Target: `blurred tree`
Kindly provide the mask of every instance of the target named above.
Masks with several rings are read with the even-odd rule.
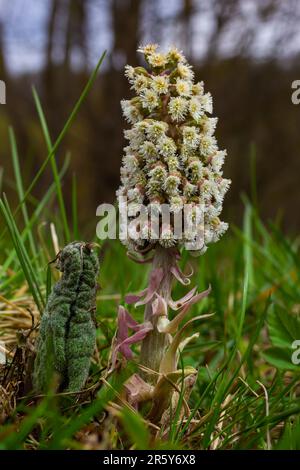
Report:
[[[182,42],[184,50],[187,56],[191,57],[192,53],[193,34],[192,25],[192,18],[195,11],[195,6],[193,0],[182,0],[182,7],[180,13],[181,20],[182,24]]]
[[[95,121],[95,133],[98,137],[100,128],[101,141],[103,138],[106,145],[97,147],[97,153],[94,160],[100,176],[103,172],[107,176],[103,178],[103,188],[97,188],[97,196],[102,200],[112,187],[117,188],[119,181],[119,176],[116,170],[119,166],[123,143],[122,136],[123,119],[121,115],[120,100],[128,94],[128,89],[127,84],[123,76],[125,63],[134,64],[138,63],[137,54],[137,50],[140,40],[140,15],[142,2],[134,0],[111,0],[111,20],[113,39],[112,49],[110,55],[110,67],[106,74],[104,81],[102,85],[103,89],[102,109],[106,119],[100,122]],[[119,132],[119,138],[116,138],[116,132]]]

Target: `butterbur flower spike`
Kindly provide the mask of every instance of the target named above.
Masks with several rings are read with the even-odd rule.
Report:
[[[126,75],[137,95],[130,100],[122,100],[123,115],[131,125],[130,129],[125,131],[125,137],[128,141],[125,151],[121,173],[121,184],[117,195],[126,198],[130,204],[142,204],[147,208],[149,217],[152,209],[160,212],[164,204],[169,204],[171,214],[175,214],[188,204],[192,213],[198,207],[202,207],[204,228],[202,244],[197,241],[202,226],[193,231],[186,227],[181,238],[176,236],[174,222],[163,224],[155,238],[151,230],[141,230],[141,237],[137,239],[131,233],[124,241],[130,252],[146,253],[158,244],[165,248],[178,247],[186,247],[188,243],[195,246],[191,250],[204,253],[208,245],[217,241],[227,229],[227,224],[220,220],[223,200],[230,185],[230,180],[223,178],[222,168],[226,154],[225,150],[219,150],[214,134],[217,122],[216,118],[210,116],[212,112],[212,97],[209,92],[205,93],[203,82],[195,83],[192,69],[181,52],[173,47],[166,53],[158,52],[157,46],[139,48],[149,68],[127,66]],[[128,215],[128,223],[132,222],[133,217]]]
[[[121,209],[124,199],[135,207],[144,207],[147,217],[138,220],[129,210],[127,217],[128,233],[123,242],[127,247],[130,258],[138,262],[152,262],[148,286],[138,294],[127,294],[125,302],[138,308],[145,305],[143,324],[138,324],[122,306],[119,310],[118,320],[119,326],[112,350],[114,365],[119,352],[129,361],[132,357],[130,345],[141,341],[140,366],[141,372],[130,377],[125,386],[125,392],[129,403],[139,410],[142,402],[151,401],[152,405],[146,418],[153,422],[169,427],[171,418],[170,409],[179,403],[180,391],[183,387],[183,401],[179,415],[180,419],[189,414],[188,399],[197,378],[197,372],[192,366],[178,370],[178,361],[180,353],[187,344],[199,336],[198,332],[188,335],[188,329],[194,321],[207,319],[211,314],[187,318],[193,306],[208,296],[211,288],[199,293],[197,287],[192,288],[178,300],[174,300],[172,293],[173,283],[178,282],[186,287],[190,284],[193,270],[185,274],[180,268],[181,250],[187,249],[193,253],[203,254],[210,243],[216,242],[227,229],[227,224],[220,220],[224,196],[231,182],[223,177],[222,168],[227,152],[219,149],[214,135],[217,119],[210,116],[213,108],[211,94],[204,91],[204,82],[194,82],[194,73],[183,54],[175,48],[161,53],[157,45],[149,44],[138,49],[144,56],[147,67],[126,66],[126,75],[136,96],[130,100],[122,100],[123,113],[130,126],[125,132],[125,137],[128,141],[121,170],[121,185],[117,193]],[[175,231],[176,221],[181,219],[183,229],[181,238]],[[169,208],[170,218],[166,221],[163,217],[166,204]],[[159,222],[153,231],[152,214],[158,216]],[[189,205],[189,220],[182,215],[182,210]],[[132,229],[131,222],[137,222],[138,232]],[[202,222],[198,223],[199,207],[202,212]],[[173,313],[169,319],[170,309]],[[133,333],[129,336],[130,328]]]

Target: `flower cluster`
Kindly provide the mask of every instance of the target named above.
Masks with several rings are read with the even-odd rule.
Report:
[[[125,131],[125,137],[129,142],[125,149],[121,174],[121,185],[117,195],[126,197],[129,203],[146,205],[149,212],[154,208],[159,211],[162,204],[169,204],[171,213],[180,210],[186,204],[203,207],[204,215],[204,245],[201,252],[206,250],[206,244],[217,241],[227,228],[227,224],[219,220],[224,196],[230,185],[230,180],[222,178],[222,166],[227,151],[219,150],[214,133],[218,119],[210,116],[212,112],[212,95],[204,92],[203,82],[194,83],[194,72],[180,51],[173,47],[165,54],[157,51],[158,47],[150,44],[138,50],[143,53],[149,68],[126,66],[126,75],[137,96],[130,100],[123,100],[121,104],[125,118],[131,124],[131,128]],[[173,236],[173,228],[171,223],[168,227],[163,227],[160,235],[155,242],[143,231],[143,239],[138,242],[129,238],[126,242],[130,248],[142,249],[157,242],[164,247],[169,247],[186,242],[185,238],[178,240]]]

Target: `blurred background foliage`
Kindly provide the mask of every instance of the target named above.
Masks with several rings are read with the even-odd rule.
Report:
[[[299,179],[300,169],[299,129],[300,107],[291,103],[291,82],[300,78],[300,2],[296,0],[48,0],[41,2],[34,0],[0,0],[0,78],[6,82],[7,105],[0,105],[0,165],[4,170],[4,189],[12,200],[16,196],[14,192],[7,126],[11,123],[16,133],[24,182],[28,185],[47,154],[31,91],[32,84],[36,87],[42,102],[53,141],[57,136],[99,57],[105,48],[108,52],[99,77],[61,147],[57,156],[58,164],[62,166],[66,151],[71,153],[71,169],[64,178],[64,195],[70,210],[71,202],[72,172],[77,173],[80,224],[94,234],[96,221],[95,208],[102,202],[113,202],[119,183],[119,172],[122,155],[124,122],[120,110],[120,99],[131,95],[123,72],[125,63],[136,65],[141,60],[135,49],[142,43],[155,42],[166,46],[172,44],[183,50],[194,67],[197,80],[205,80],[206,88],[214,96],[214,114],[220,118],[217,133],[220,147],[229,150],[224,174],[233,180],[233,184],[226,201],[227,220],[239,222],[242,212],[241,191],[250,191],[251,155],[255,156],[259,205],[264,219],[282,213],[284,228],[294,232],[300,228],[299,206],[300,202]],[[37,198],[51,182],[51,170],[47,169],[34,191]]]

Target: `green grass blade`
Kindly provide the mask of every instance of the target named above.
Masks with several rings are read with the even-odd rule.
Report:
[[[49,131],[47,124],[46,118],[41,105],[41,102],[35,88],[33,86],[32,90],[35,103],[38,114],[43,132],[49,154],[52,154],[50,160],[53,176],[56,188],[57,197],[60,209],[61,217],[64,230],[66,244],[70,241],[70,233],[64,201],[62,190],[61,181],[58,170],[54,153],[52,153],[53,148]]]
[[[39,310],[41,314],[45,304],[34,269],[30,261],[27,251],[25,247],[21,236],[18,230],[16,225],[11,211],[7,200],[5,194],[3,197],[4,200],[0,199],[0,211],[3,216],[12,239],[14,247],[16,251],[18,258],[26,279],[32,295]]]
[[[255,330],[252,334],[247,349],[241,358],[238,365],[232,373],[229,367],[232,359],[234,359],[234,355],[231,356],[231,359],[228,363],[228,370],[224,375],[220,383],[212,401],[211,407],[214,411],[206,430],[204,436],[203,441],[204,447],[208,447],[210,443],[212,433],[215,428],[219,418],[222,404],[229,391],[242,366],[248,359],[252,351],[266,318],[269,303],[267,301],[264,312],[258,320]],[[232,351],[236,353],[236,347]]]
[[[136,449],[141,450],[145,450],[149,449],[150,443],[150,434],[142,418],[139,414],[134,412],[128,408],[124,407],[121,417],[124,426],[130,438],[132,443],[134,444]]]
[[[244,268],[243,291],[242,302],[237,320],[237,331],[236,338],[237,344],[239,347],[242,335],[247,305],[248,297],[249,286],[254,286],[255,282],[254,278],[253,263],[252,238],[252,209],[249,203],[246,202],[246,205],[244,217],[244,226],[243,230],[244,234],[244,243],[243,247],[244,255]]]
[[[10,141],[12,158],[17,190],[20,202],[24,199],[24,191],[23,182],[21,174],[18,151],[14,132],[12,127],[9,127],[9,139]],[[28,237],[32,255],[34,257],[37,252],[32,232],[31,231],[28,233]],[[23,218],[26,226],[28,225],[29,219],[27,207],[25,203],[22,206]]]

